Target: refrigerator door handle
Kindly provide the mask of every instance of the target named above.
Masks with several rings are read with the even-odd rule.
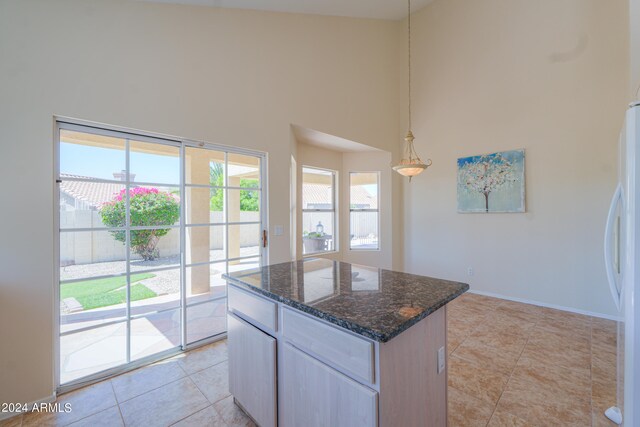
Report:
[[[605,229],[604,244],[605,265],[608,283],[610,288],[611,294],[617,309],[621,310],[621,289],[619,292],[618,279],[614,270],[611,247],[612,236],[617,215],[616,214],[617,207],[623,201],[622,187],[619,183],[611,200]]]

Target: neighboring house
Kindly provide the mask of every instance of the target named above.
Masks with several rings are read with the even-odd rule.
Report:
[[[350,188],[350,198],[352,202],[350,208],[361,209],[375,209],[378,205],[377,194],[371,194],[367,191],[366,187],[358,185]]]
[[[306,208],[313,209],[322,209],[331,208],[330,197],[331,191],[330,187],[325,184],[313,184],[305,183],[303,186],[303,198],[305,202]],[[350,192],[351,199],[353,202],[351,208],[365,209],[377,207],[377,194],[370,194],[364,186],[358,186],[360,185],[351,187]]]
[[[62,181],[60,185],[60,205],[62,211],[83,210],[97,211],[103,203],[112,200],[114,196],[124,188],[124,184],[99,182],[77,181],[72,179],[90,179],[89,177],[66,174],[60,174]],[[329,198],[330,191],[326,185],[320,184],[303,184],[304,199],[310,209],[320,209],[330,207]],[[362,186],[353,186],[351,190],[352,208],[364,209],[377,207],[377,194],[371,194]],[[114,173],[114,179],[123,180],[123,173]],[[131,174],[133,179],[136,174]]]
[[[60,207],[62,211],[85,210],[97,211],[103,203],[112,200],[114,196],[124,188],[124,184],[109,183],[101,182],[77,181],[68,179],[91,179],[88,177],[65,174],[60,174],[61,182],[59,187],[60,191]]]
[[[332,193],[331,188],[325,184],[304,183],[302,191],[306,209],[329,209],[332,207],[330,199]],[[363,243],[365,238],[369,244],[377,241],[378,229],[378,220],[377,216],[366,215],[359,217],[357,221],[352,221],[349,226],[351,240],[358,239]],[[377,194],[370,194],[365,186],[357,185],[350,188],[350,196],[351,206],[347,206],[342,209],[348,209],[352,208],[361,209],[376,209],[378,206]],[[331,228],[327,229],[327,217],[322,214],[317,215],[311,215],[307,218],[303,228],[308,231],[314,231],[316,228],[316,224],[322,224],[325,228],[325,233],[328,229],[330,234],[332,234]]]

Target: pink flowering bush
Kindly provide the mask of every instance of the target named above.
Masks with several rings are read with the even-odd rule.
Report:
[[[136,196],[141,196],[149,194],[159,194],[159,190],[156,188],[137,187],[129,190],[130,197],[132,198]],[[126,189],[122,189],[114,198],[115,201],[123,201],[125,197],[126,193]],[[163,194],[169,194],[168,192]]]
[[[180,218],[180,203],[178,198],[167,192],[160,191],[156,188],[135,187],[129,190],[130,220],[132,227],[141,226],[152,227],[172,225]],[[164,236],[170,231],[169,227],[145,230],[130,230],[131,249],[145,260],[152,260],[158,257],[157,245],[160,237]],[[126,227],[126,188],[115,195],[113,200],[102,205],[100,212],[103,223],[109,227]],[[121,230],[111,232],[115,239],[126,244],[126,232]]]

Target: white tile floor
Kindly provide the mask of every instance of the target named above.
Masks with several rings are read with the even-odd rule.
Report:
[[[450,305],[448,312],[448,328],[449,426],[536,426],[540,425],[585,426],[613,426],[603,415],[605,409],[615,402],[616,322],[470,294],[466,294]],[[68,413],[30,413],[0,422],[0,427],[35,426],[223,426],[254,426],[252,422],[234,403],[228,389],[227,344],[225,340],[179,355],[175,357],[61,396],[57,401],[61,404],[70,403],[73,410]]]
[[[234,404],[228,389],[228,368],[226,339],[160,362],[60,396],[57,402],[61,404],[70,403],[73,411],[66,413],[28,413],[0,422],[0,427],[37,426],[104,426],[108,427],[127,426],[219,426],[223,427],[254,426],[253,422]]]

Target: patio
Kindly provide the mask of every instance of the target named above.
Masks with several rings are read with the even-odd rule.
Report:
[[[127,303],[115,304],[94,309],[69,312],[64,301],[61,301],[60,331],[61,335],[60,349],[61,353],[60,363],[61,382],[64,383],[126,363],[127,321]],[[136,270],[167,268],[171,269],[158,271],[152,270],[154,277],[138,282],[157,292],[157,296],[131,302],[130,320],[131,336],[130,353],[132,361],[180,346],[181,340],[180,273],[178,257],[170,257],[151,261],[135,261]],[[226,331],[226,283],[221,276],[224,272],[224,262],[221,269],[217,269],[221,264],[211,264],[208,291],[196,294],[187,285],[187,343],[195,342]],[[103,274],[116,274],[124,268],[125,261],[108,262],[61,267],[61,276],[68,280],[86,277],[87,271]],[[253,268],[259,265],[257,257],[229,264],[229,272]],[[257,247],[241,248],[241,253],[250,255],[258,251]],[[221,251],[211,251],[211,257],[224,257]]]

